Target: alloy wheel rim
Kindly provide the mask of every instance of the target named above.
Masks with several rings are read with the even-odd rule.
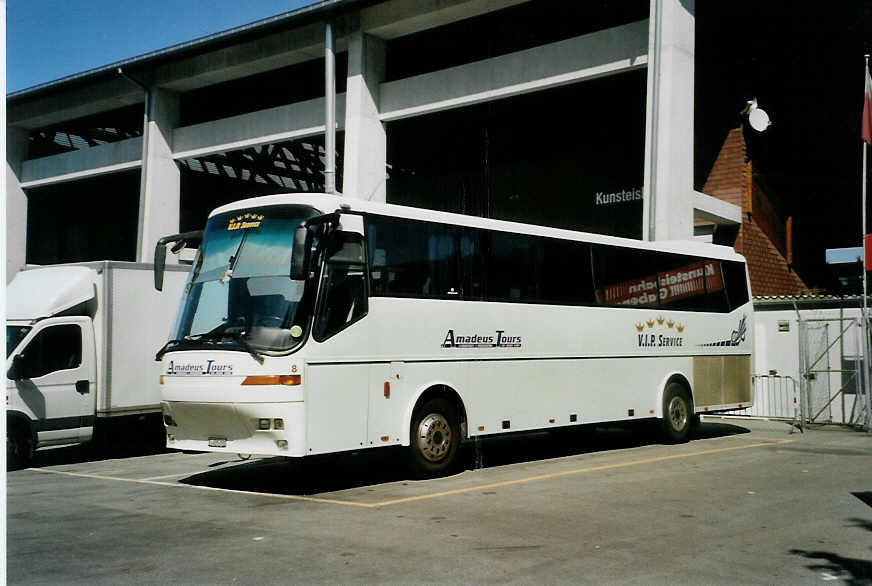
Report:
[[[432,413],[423,418],[418,426],[417,445],[420,452],[429,462],[438,462],[444,459],[448,453],[452,442],[453,436],[451,428],[447,420],[443,415],[436,413]]]
[[[688,419],[687,407],[684,401],[678,396],[674,396],[669,403],[669,415],[673,429],[677,431],[684,429]]]

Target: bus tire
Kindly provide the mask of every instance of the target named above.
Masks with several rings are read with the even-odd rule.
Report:
[[[452,468],[460,441],[460,426],[455,406],[449,401],[440,397],[429,400],[416,408],[411,422],[410,433],[410,464],[413,474],[419,477],[431,477],[444,474]]]
[[[35,443],[31,427],[28,423],[18,419],[7,419],[7,470],[15,470],[27,467],[33,459]]]
[[[667,441],[671,443],[682,443],[688,440],[694,417],[692,400],[688,391],[682,384],[673,381],[667,384],[663,399],[663,416],[661,423],[663,433]]]

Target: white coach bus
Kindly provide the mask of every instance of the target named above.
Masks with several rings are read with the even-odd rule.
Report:
[[[752,307],[744,259],[729,248],[690,241],[653,243],[314,194],[260,196],[221,207],[211,213],[204,232],[165,237],[156,248],[156,287],[161,281],[166,245],[203,239],[183,296],[172,339],[159,351],[164,418],[170,448],[299,457],[390,445],[408,446],[413,468],[421,475],[439,474],[451,467],[460,441],[476,436],[658,417],[671,441],[684,441],[696,414],[744,408],[751,404]]]

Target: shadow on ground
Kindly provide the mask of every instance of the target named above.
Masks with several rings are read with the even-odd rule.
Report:
[[[215,465],[235,464],[182,479],[181,483],[227,489],[295,495],[309,495],[408,480],[407,449],[396,447],[300,459],[270,458],[247,461],[232,457]],[[593,428],[583,427],[564,431],[515,434],[481,440],[477,445],[471,442],[462,445],[458,453],[460,470],[487,468],[547,459],[661,444],[662,440],[656,428],[648,423],[629,426]],[[691,441],[749,433],[749,429],[731,424],[703,422],[697,429]]]
[[[832,580],[837,579],[846,584],[853,586],[872,586],[872,561],[856,558],[845,557],[831,552],[823,551],[810,551],[799,549],[793,549],[789,552],[800,557],[822,561],[811,563],[806,567],[811,570],[827,574],[826,580]],[[872,521],[860,518],[848,519],[849,527],[863,528],[868,531],[872,531]],[[870,493],[852,493],[865,503],[870,504],[860,494],[868,495]]]
[[[122,441],[106,441],[100,440],[80,445],[43,450],[36,452],[33,459],[26,467],[36,468],[103,460],[112,459],[137,457],[157,454],[167,452],[163,446],[153,442],[140,442],[135,438]]]

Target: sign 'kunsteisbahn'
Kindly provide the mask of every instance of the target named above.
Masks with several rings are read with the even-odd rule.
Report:
[[[717,262],[707,261],[684,266],[674,270],[661,272],[640,279],[608,286],[597,292],[597,300],[608,305],[649,305],[654,306],[658,304],[658,291],[660,304],[666,304],[691,297],[724,290],[723,280],[720,267]]]

